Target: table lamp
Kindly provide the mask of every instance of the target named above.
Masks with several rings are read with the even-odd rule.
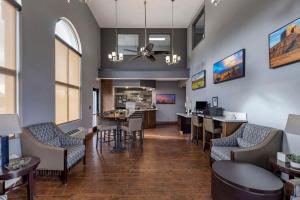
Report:
[[[300,115],[290,114],[288,117],[288,119],[286,125],[285,132],[291,134],[300,135]]]
[[[9,162],[9,136],[15,136],[16,134],[20,134],[22,131],[19,118],[17,114],[0,114],[0,128],[1,148],[1,165],[2,167],[8,164]]]

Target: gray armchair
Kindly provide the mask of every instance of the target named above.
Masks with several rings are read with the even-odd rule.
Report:
[[[235,161],[251,163],[269,170],[269,156],[276,156],[277,152],[281,151],[282,143],[282,131],[272,128],[257,125],[253,124],[244,124],[234,133],[228,137],[217,139],[212,140],[211,155],[211,161],[224,160],[233,160]]]
[[[54,123],[44,123],[25,127],[21,136],[21,143],[22,151],[23,155],[28,156],[35,156],[40,158],[41,162],[38,168],[39,174],[54,175],[61,175],[63,182],[66,183],[68,171],[77,163],[81,160],[83,160],[83,164],[85,164],[85,139],[80,139],[72,137],[67,134],[63,133]]]
[[[300,200],[300,179],[293,179],[289,181],[285,184],[285,192],[287,197],[286,199],[296,200]]]

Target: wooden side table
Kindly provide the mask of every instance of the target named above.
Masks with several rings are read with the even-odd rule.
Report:
[[[281,172],[285,173],[289,175],[289,179],[294,179],[296,177],[300,177],[300,170],[295,169],[291,167],[289,163],[285,163],[281,161],[277,160],[278,159],[274,157],[270,157],[269,160],[270,163],[272,168],[273,173],[276,174],[280,175]]]
[[[0,168],[0,180],[5,181],[17,178],[22,177],[23,179],[22,183],[10,188],[5,188],[4,182],[2,187],[3,187],[1,192],[2,194],[6,194],[11,191],[19,188],[23,185],[27,185],[27,199],[29,200],[33,200],[34,192],[34,173],[38,166],[40,162],[40,159],[36,157],[30,157],[31,161],[25,166],[17,170],[9,170],[5,168]]]

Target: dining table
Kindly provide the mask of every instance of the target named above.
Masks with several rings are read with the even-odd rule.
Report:
[[[107,113],[103,113],[101,116],[102,119],[110,121],[114,121],[116,125],[116,137],[115,146],[114,146],[112,151],[110,152],[117,153],[123,152],[127,149],[123,146],[122,141],[122,131],[121,127],[122,123],[127,121],[130,115],[126,112],[121,113],[115,112],[109,112]]]

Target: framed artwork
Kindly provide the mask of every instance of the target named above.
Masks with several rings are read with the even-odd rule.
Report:
[[[273,69],[286,65],[300,61],[300,18],[299,18],[288,24],[277,30],[269,35],[269,56],[270,68]]]
[[[218,107],[218,97],[212,97],[212,107]]]
[[[229,81],[235,79],[240,78],[245,76],[245,49],[243,49],[222,60],[214,64],[213,68],[213,72],[214,84],[217,84],[222,82]]]
[[[156,97],[156,104],[176,104],[176,94],[157,94]]]
[[[192,76],[191,80],[192,82],[192,90],[196,90],[198,89],[205,88],[206,84],[206,70],[203,70],[199,72]]]

